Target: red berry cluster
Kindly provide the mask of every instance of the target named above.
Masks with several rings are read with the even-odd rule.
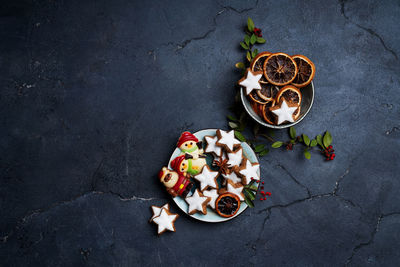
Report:
[[[260,188],[261,189],[260,194],[263,196],[261,197],[260,198],[261,201],[267,200],[266,196],[271,196],[271,193],[269,192],[263,191],[264,187],[263,184],[264,186],[264,182],[261,182],[262,184]]]
[[[254,34],[259,37],[262,37],[262,33],[260,28],[254,28]]]
[[[289,150],[293,150],[293,145],[294,144],[290,143],[286,145],[286,149]]]
[[[333,149],[332,145],[330,145],[324,150],[324,154],[326,157],[326,161],[329,161],[334,159],[335,157],[334,149]]]

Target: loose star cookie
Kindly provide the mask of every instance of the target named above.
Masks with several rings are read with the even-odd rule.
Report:
[[[262,71],[254,72],[253,72],[249,69],[247,69],[246,76],[239,80],[238,84],[246,88],[246,93],[247,95],[251,93],[254,89],[259,90],[261,89],[261,86],[259,82],[262,77],[263,73]]]
[[[174,223],[179,216],[178,214],[174,214],[165,209],[162,209],[160,215],[154,218],[153,221],[154,223],[158,225],[158,234],[160,235],[166,231],[168,230],[169,231],[175,232],[176,230],[174,224]]]
[[[219,172],[215,171],[212,171],[208,165],[205,165],[202,170],[202,172],[194,176],[193,178],[200,182],[200,190],[203,191],[206,189],[210,188],[208,187],[214,188],[218,188],[218,187],[217,179]]]
[[[205,136],[206,144],[205,152],[208,153],[212,153],[216,155],[221,155],[222,149],[221,147],[216,145],[217,140],[218,142],[218,137],[216,136]]]
[[[219,196],[219,195],[216,189],[211,189],[213,190],[208,190],[203,192],[203,195],[207,197],[210,197],[211,199],[209,203],[208,204],[211,208],[215,209],[215,204],[216,200]]]
[[[196,213],[198,211],[204,213],[202,214],[207,214],[207,204],[211,201],[211,197],[205,197],[197,188],[194,193],[191,197],[186,197],[185,200],[188,204],[189,205],[188,209],[188,213],[192,215]]]
[[[238,166],[241,164],[243,157],[243,149],[241,148],[238,149],[230,153],[227,153],[228,159],[229,159],[227,163],[229,167]]]
[[[251,180],[251,178],[256,179],[254,180],[259,180],[259,176],[257,172],[259,169],[259,163],[251,163],[248,159],[244,159],[239,171],[243,178],[242,180],[243,184],[247,185]]]
[[[231,169],[229,173],[225,174],[222,174],[222,175],[225,179],[230,180],[234,183],[236,184],[237,183],[241,183],[242,181],[242,177],[241,177],[237,174],[235,170],[238,170],[238,168],[234,168],[232,169]]]
[[[234,130],[232,130],[228,132],[221,130],[217,130],[218,141],[215,143],[219,146],[223,147],[228,153],[233,151],[235,147],[236,148],[239,147],[241,143],[235,138],[234,134]]]
[[[161,207],[153,206],[155,205],[151,206],[151,208],[153,212],[153,214],[149,221],[150,222],[152,222],[154,218],[160,215],[162,209],[165,209],[169,211],[169,204],[167,203]]]

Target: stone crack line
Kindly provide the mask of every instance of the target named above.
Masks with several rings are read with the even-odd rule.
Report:
[[[392,133],[400,130],[400,128],[396,126],[394,127],[393,127],[389,130],[388,130],[384,133],[387,135],[393,134]]]
[[[283,165],[279,164],[277,164],[276,167],[279,167],[285,171],[294,182],[306,190],[307,192],[308,197],[311,197],[311,193],[308,187],[299,182]]]
[[[230,10],[236,12],[236,13],[241,14],[252,10],[256,8],[258,5],[259,0],[257,0],[254,6],[252,7],[240,10],[237,9],[231,6],[226,6],[220,5],[223,9]]]
[[[2,237],[0,237],[0,241],[4,243],[6,243],[8,240],[20,226],[21,225],[25,223],[32,218],[36,216],[44,213],[49,211],[53,209],[76,201],[81,198],[89,195],[104,194],[110,194],[118,197],[120,201],[149,201],[158,199],[160,198],[153,198],[155,197],[147,198],[135,196],[134,196],[127,198],[122,196],[121,194],[110,191],[109,192],[95,191],[89,191],[75,197],[69,200],[57,202],[48,206],[49,207],[34,210],[29,212],[25,216],[18,220],[16,224],[13,229],[8,233]]]
[[[373,243],[376,234],[379,230],[379,227],[382,220],[386,217],[394,215],[400,215],[400,212],[393,212],[391,213],[378,215],[377,221],[368,241],[366,242],[362,242],[357,245],[353,248],[351,256],[348,258],[345,264],[345,266],[348,266],[351,262],[357,251],[363,247],[367,246]]]
[[[379,39],[381,43],[385,50],[389,52],[394,56],[396,60],[398,60],[398,56],[395,51],[389,48],[385,43],[382,37],[377,33],[373,30],[371,29],[354,22],[346,15],[345,10],[345,2],[346,4],[347,0],[339,0],[339,1],[341,8],[341,13],[345,19],[354,25],[363,30],[367,32],[373,36]]]

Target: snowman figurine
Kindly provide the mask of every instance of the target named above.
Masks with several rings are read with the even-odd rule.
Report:
[[[201,157],[205,158],[204,151],[202,147],[202,142],[197,139],[193,134],[187,131],[186,131],[181,134],[181,135],[178,141],[177,146],[181,151],[181,155],[186,155],[186,159],[192,158],[192,159],[196,160],[200,157],[201,159]]]
[[[191,158],[186,158],[185,155],[187,156],[187,154],[183,155],[181,155],[177,157],[172,161],[171,162],[171,167],[180,174],[186,176],[186,174],[192,175],[192,176],[196,175],[201,172],[203,168],[207,163],[206,164],[206,159],[202,157],[198,157],[197,159]]]

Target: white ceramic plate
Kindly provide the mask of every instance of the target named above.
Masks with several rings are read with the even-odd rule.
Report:
[[[220,216],[214,211],[211,208],[207,207],[207,214],[205,215],[200,213],[196,213],[193,215],[188,214],[188,206],[185,200],[182,197],[178,196],[173,199],[179,208],[184,212],[190,216],[198,220],[206,222],[222,222],[230,220],[234,218],[240,214],[248,207],[245,202],[241,202],[240,208],[238,212],[232,217],[226,218]],[[259,163],[256,155],[250,146],[247,143],[243,142],[241,144],[243,149],[244,155],[250,162],[255,163]],[[193,134],[201,141],[205,142],[203,137],[209,135],[215,137],[217,129],[204,129],[206,130],[201,130]],[[176,148],[172,154],[168,164],[168,168],[172,169],[170,165],[171,161],[178,156],[181,152],[180,148]],[[207,162],[209,162],[209,158],[207,158]],[[260,169],[258,173],[260,177]],[[256,184],[257,186],[260,184]]]

